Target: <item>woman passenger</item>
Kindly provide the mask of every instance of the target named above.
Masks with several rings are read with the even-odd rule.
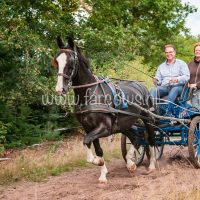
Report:
[[[188,65],[190,72],[189,87],[193,89],[193,95],[191,99],[192,106],[193,106],[199,109],[200,111],[200,42],[199,42],[194,45],[194,60],[191,61]]]

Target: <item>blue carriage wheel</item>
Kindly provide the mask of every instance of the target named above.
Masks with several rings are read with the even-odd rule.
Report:
[[[190,158],[192,163],[196,168],[200,168],[200,116],[197,116],[193,118],[190,124],[190,127],[188,133],[188,149]]]

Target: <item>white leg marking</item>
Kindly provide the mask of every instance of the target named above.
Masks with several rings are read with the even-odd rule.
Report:
[[[107,182],[106,175],[108,172],[107,168],[106,167],[105,162],[103,158],[104,157],[94,157],[94,156],[91,149],[86,146],[87,156],[87,162],[92,163],[96,165],[102,166],[101,167],[101,174],[99,178],[99,182],[101,183],[105,183]]]
[[[104,161],[103,157],[94,156],[91,149],[86,146],[87,158],[87,162],[92,163],[95,165],[102,166],[104,165]]]
[[[104,161],[103,157],[96,156],[93,161],[92,163],[99,166],[103,166],[104,165]]]
[[[150,152],[150,161],[149,170],[155,170],[156,169],[155,165],[156,167],[156,161],[154,147],[149,146]]]
[[[107,168],[105,164],[105,161],[103,166],[101,166],[101,174],[99,178],[99,182],[102,183],[107,183],[107,179],[106,176],[108,172]]]
[[[127,169],[128,169],[130,173],[134,173],[137,167],[136,165],[132,160],[132,159],[134,156],[135,149],[133,145],[131,145],[129,151],[128,151],[126,156],[127,164]]]
[[[94,159],[94,156],[91,149],[86,146],[87,158],[87,162],[92,163],[93,163]]]

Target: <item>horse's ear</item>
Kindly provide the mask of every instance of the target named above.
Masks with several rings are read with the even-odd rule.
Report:
[[[57,44],[60,49],[63,49],[65,46],[60,36],[57,36]]]
[[[56,68],[58,68],[58,63],[54,57],[51,61],[51,65],[55,67]]]
[[[68,37],[68,44],[71,49],[74,49],[74,45],[75,47],[73,39],[71,36],[69,39]]]

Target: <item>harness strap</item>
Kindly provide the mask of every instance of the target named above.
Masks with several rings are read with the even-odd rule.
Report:
[[[71,86],[72,89],[76,89],[81,88],[88,87],[102,83],[108,80],[108,78],[101,80],[99,80],[96,82],[91,83],[82,85],[75,86]]]
[[[75,108],[75,112],[76,114],[91,113],[103,113],[118,114],[122,114],[131,116],[140,118],[146,120],[150,121],[148,120],[152,119],[151,117],[141,116],[143,115],[132,113],[133,112],[122,111],[124,110],[119,110],[109,106],[110,105],[104,104],[94,104],[90,105],[84,105],[84,107],[82,107],[76,106]]]
[[[88,105],[84,107],[86,108],[79,108],[81,109],[75,112],[76,114],[91,113],[99,113],[97,112],[104,113],[108,113],[113,114],[111,113],[118,114],[122,114],[131,116],[136,117],[147,120],[152,120],[152,117],[154,117],[158,119],[165,120],[176,121],[182,124],[185,123],[189,123],[192,121],[189,119],[181,119],[173,117],[160,116],[156,114],[155,114],[148,110],[138,105],[136,107],[140,109],[140,110],[145,112],[149,114],[150,114],[151,117],[147,117],[142,115],[133,113],[131,112],[120,110],[107,106],[109,105],[104,105],[108,107],[101,108],[101,106],[100,105],[96,105],[96,108],[94,108],[94,105]],[[134,105],[136,105],[135,103]]]
[[[110,89],[112,93],[113,97],[113,101],[115,108],[120,108],[124,109],[128,108],[128,103],[127,105],[126,97],[123,91],[118,85],[113,83],[112,81],[108,80],[104,82],[106,83],[106,84]]]
[[[61,76],[62,76],[67,79],[71,79],[69,78],[71,77],[63,73],[59,73],[56,75]]]

